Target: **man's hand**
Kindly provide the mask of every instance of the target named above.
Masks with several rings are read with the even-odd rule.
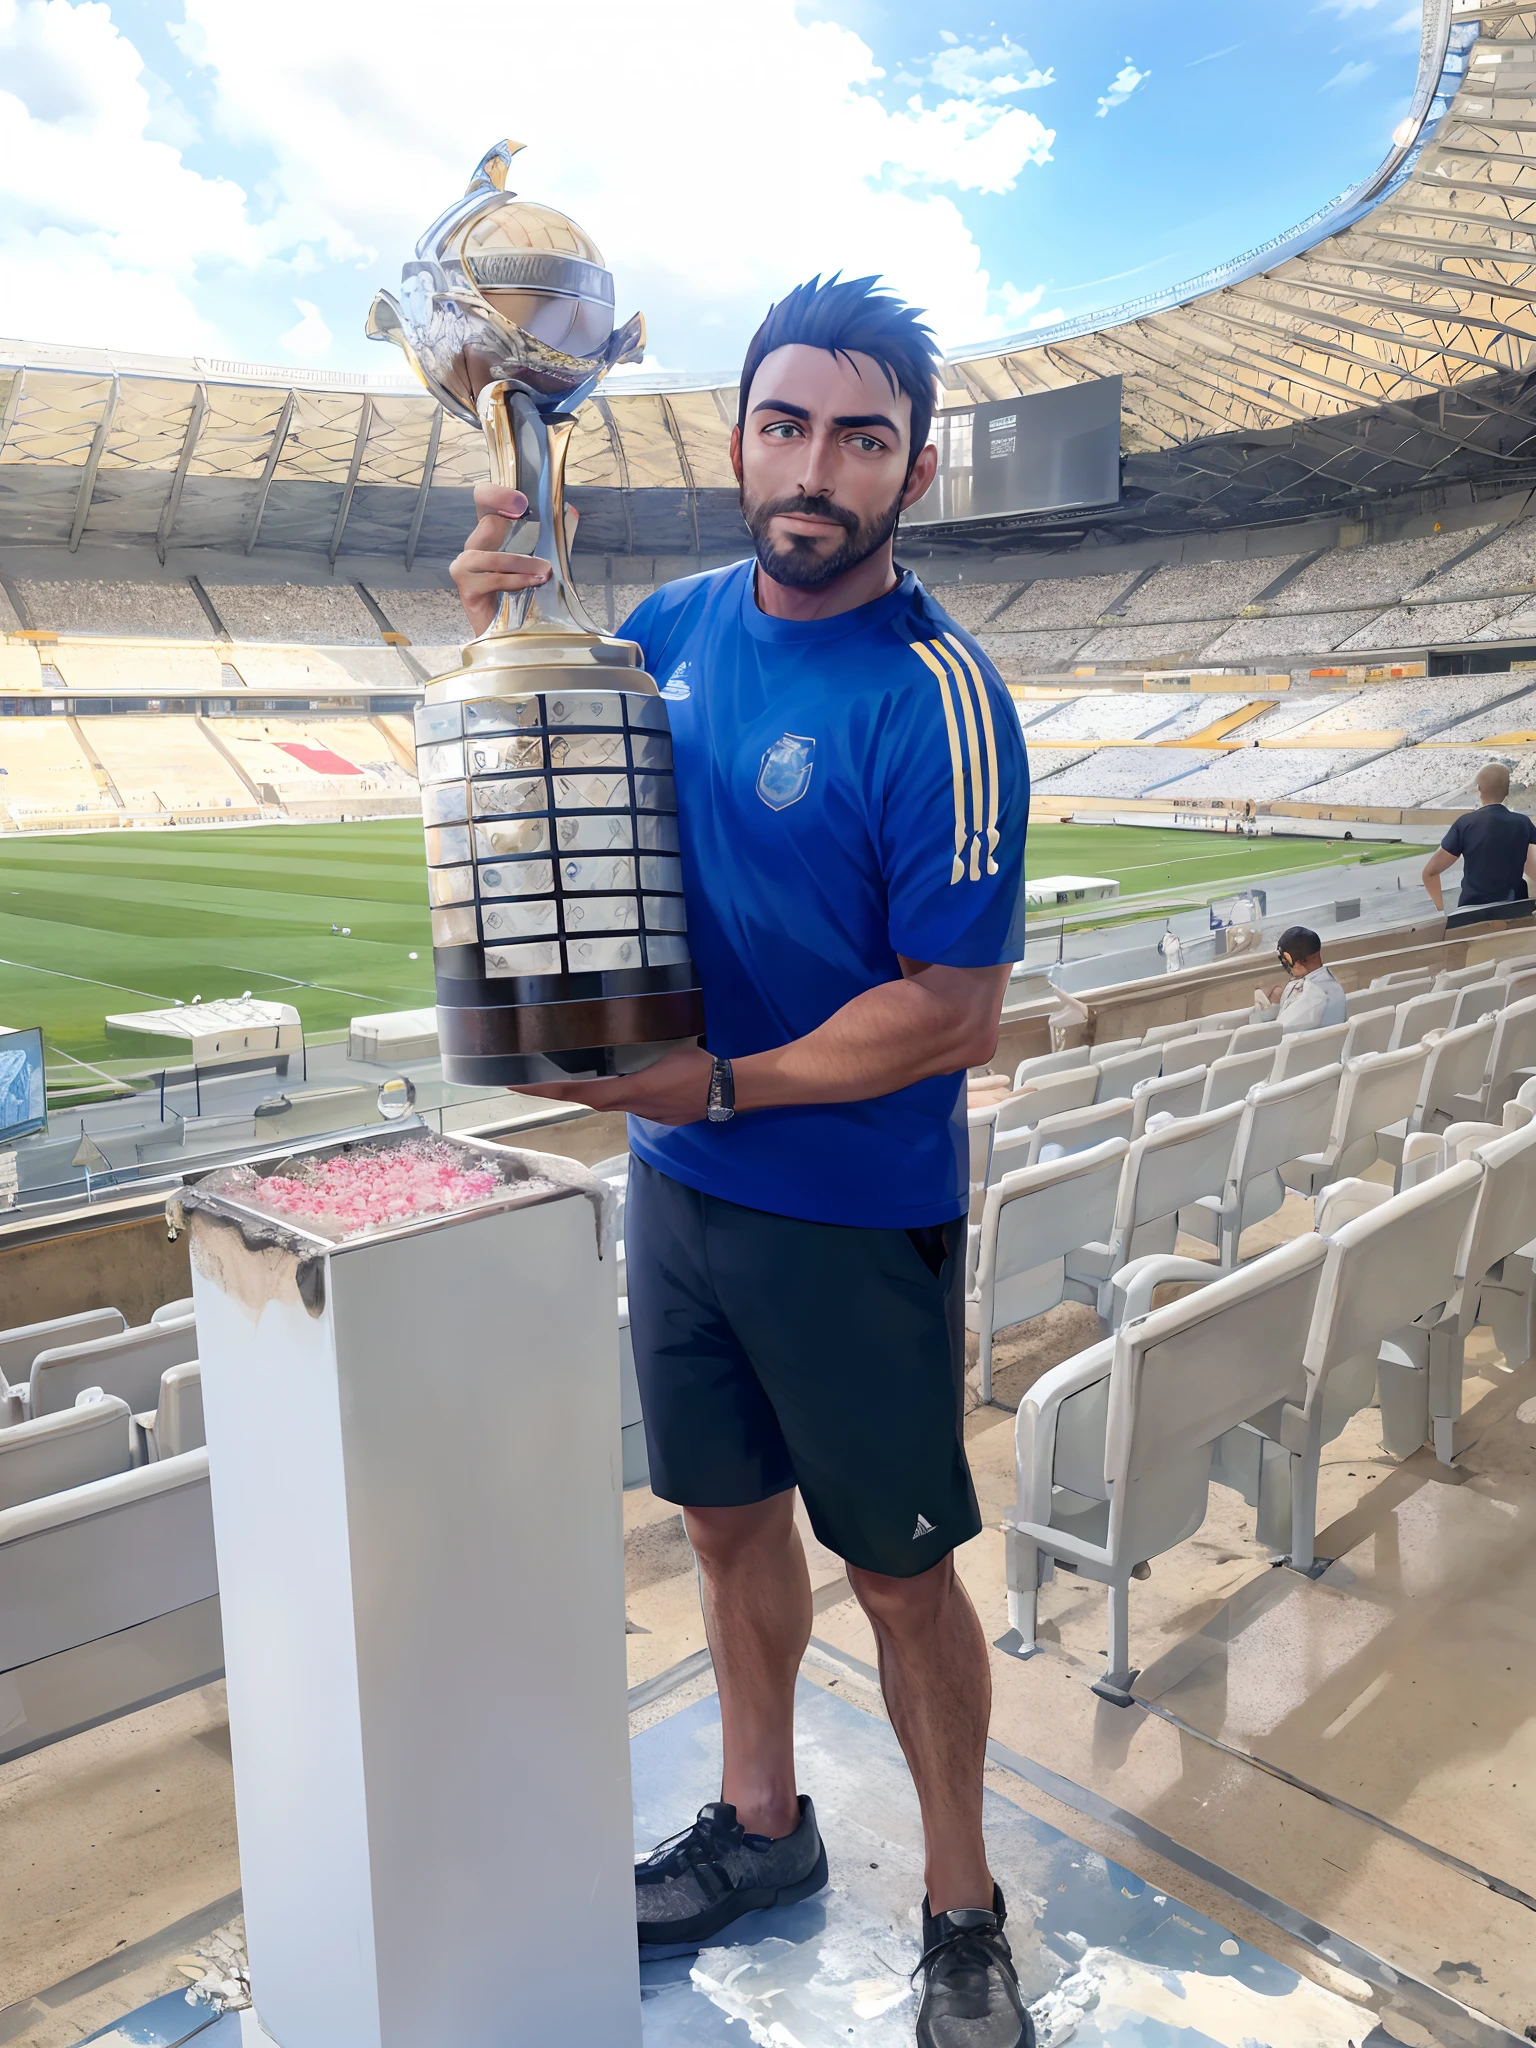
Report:
[[[478,520],[461,553],[450,564],[449,573],[458,591],[463,608],[477,634],[485,632],[493,622],[504,592],[520,592],[549,580],[549,566],[536,558],[499,552],[513,521],[527,514],[527,497],[515,489],[486,483],[475,486],[474,497]]]
[[[633,1114],[664,1125],[679,1126],[704,1119],[713,1064],[710,1054],[696,1045],[669,1054],[641,1072],[631,1075],[523,1085],[509,1092],[581,1103],[591,1108]]]

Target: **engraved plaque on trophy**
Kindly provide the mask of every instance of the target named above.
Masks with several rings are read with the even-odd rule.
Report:
[[[600,632],[583,613],[568,561],[562,471],[578,408],[612,366],[641,355],[645,332],[640,315],[615,328],[613,281],[591,239],[565,216],[504,189],[516,143],[501,142],[482,159],[464,195],[424,232],[397,297],[381,290],[369,312],[368,335],[398,344],[427,388],[453,416],[485,430],[493,480],[524,492],[539,535],[530,549],[515,525],[507,541],[550,565],[546,583],[503,600],[489,628],[465,647],[460,668],[429,683],[416,717],[416,753],[426,839],[439,1028],[445,1080],[469,1084],[504,1084],[633,1071],[703,1032],[703,1005],[687,944],[668,713],[635,643]]]

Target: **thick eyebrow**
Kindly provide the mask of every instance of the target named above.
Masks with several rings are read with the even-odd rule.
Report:
[[[900,430],[896,423],[886,415],[872,413],[864,415],[835,416],[831,423],[836,428],[850,430],[872,427],[882,427],[899,436]],[[807,408],[786,401],[764,400],[752,407],[753,413],[772,412],[808,422],[811,416]]]

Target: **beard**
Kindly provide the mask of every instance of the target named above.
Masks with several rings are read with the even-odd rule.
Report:
[[[802,591],[819,591],[869,558],[891,539],[899,517],[906,482],[889,507],[862,523],[853,512],[824,497],[802,495],[754,502],[742,490],[741,505],[761,569],[776,583]],[[828,554],[819,553],[819,542],[811,536],[793,535],[785,548],[776,547],[770,537],[770,523],[775,516],[798,512],[834,521],[844,529],[843,540]]]

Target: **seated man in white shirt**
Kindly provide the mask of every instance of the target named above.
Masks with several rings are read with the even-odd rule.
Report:
[[[1276,951],[1289,979],[1268,992],[1270,1001],[1280,1003],[1279,1020],[1282,1037],[1347,1021],[1345,990],[1323,964],[1320,937],[1312,930],[1296,925],[1283,932]]]

